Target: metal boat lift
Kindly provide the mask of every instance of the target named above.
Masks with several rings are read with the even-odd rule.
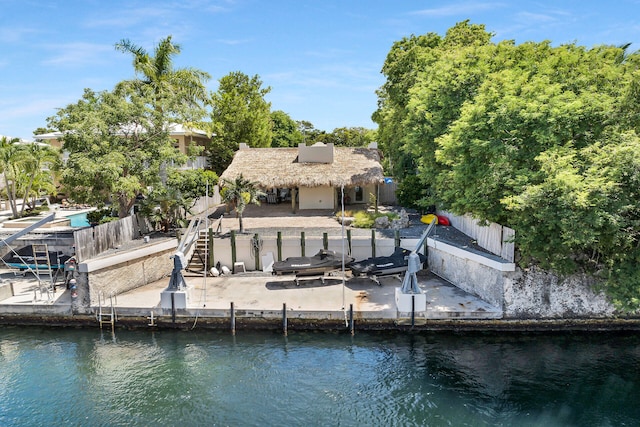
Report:
[[[20,258],[20,256],[13,248],[10,244],[21,237],[49,222],[55,219],[55,213],[52,213],[31,225],[20,230],[5,239],[0,239],[0,246],[5,245],[16,255]],[[25,262],[26,269],[33,273],[38,279],[38,281],[41,281],[39,272],[40,270],[38,261],[42,256],[43,251],[47,267],[47,271],[53,286],[53,281],[54,277],[51,271],[51,267],[46,246],[46,245],[33,245],[33,253],[35,268],[34,270],[29,264]]]

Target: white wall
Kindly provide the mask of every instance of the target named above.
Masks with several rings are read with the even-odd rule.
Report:
[[[298,198],[299,202],[299,209],[334,209],[334,190],[332,187],[324,186],[311,188],[303,187],[299,188],[299,194]]]

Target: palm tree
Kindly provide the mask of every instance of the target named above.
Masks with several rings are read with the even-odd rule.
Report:
[[[17,138],[8,138],[5,136],[0,137],[0,171],[3,175],[7,198],[11,207],[13,217],[18,218],[18,213],[16,197],[17,177],[19,172],[18,163],[20,161],[22,153],[22,146],[18,144],[20,140]]]
[[[50,172],[43,171],[44,166],[51,171],[51,168],[59,158],[58,152],[52,147],[48,145],[39,143],[34,143],[22,146],[23,156],[22,167],[24,175],[27,179],[24,183],[24,189],[23,203],[20,212],[21,217],[24,213],[25,207],[35,185],[36,191],[34,198],[38,196],[39,191],[46,188],[51,189],[53,181]],[[30,207],[35,208],[35,203]]]
[[[118,86],[119,89],[124,90],[131,88],[141,95],[151,95],[155,110],[162,113],[167,101],[171,100],[171,107],[182,110],[181,106],[200,110],[202,106],[210,101],[205,84],[211,77],[207,72],[192,68],[173,69],[173,57],[181,52],[180,46],[171,42],[172,36],[169,36],[159,42],[151,56],[144,48],[134,44],[125,38],[114,46],[117,50],[133,55],[133,67],[136,74],[141,76],[141,79],[121,82]]]
[[[222,198],[224,202],[229,204],[235,208],[237,216],[239,220],[239,232],[244,234],[243,220],[242,215],[246,207],[250,204],[260,205],[259,199],[264,193],[259,190],[257,183],[245,179],[241,173],[235,180],[230,180],[224,179],[223,188],[221,191]]]

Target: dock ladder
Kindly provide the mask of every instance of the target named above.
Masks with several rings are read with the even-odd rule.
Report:
[[[115,323],[117,320],[117,313],[114,306],[114,296],[112,293],[110,296],[110,308],[105,307],[105,309],[103,312],[103,303],[104,296],[101,291],[99,297],[99,310],[97,314],[97,319],[99,323],[101,330],[104,324],[110,324],[113,333],[115,327]],[[104,302],[106,303],[106,298]],[[117,299],[116,302],[117,305]]]
[[[32,244],[32,251],[34,266],[35,266],[34,270],[38,280],[41,285],[42,281],[40,275],[43,274],[49,275],[50,287],[53,287],[54,277],[52,270],[51,265],[47,244]]]

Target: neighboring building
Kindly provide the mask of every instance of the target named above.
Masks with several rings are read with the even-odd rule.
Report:
[[[203,131],[195,129],[188,129],[179,124],[174,124],[170,126],[170,135],[174,140],[174,147],[178,148],[181,153],[188,154],[188,145],[193,144],[207,148],[212,138]],[[65,152],[63,147],[63,132],[53,132],[33,136],[37,141],[48,140],[52,147],[61,148],[63,149],[63,161],[68,158],[68,152]],[[205,168],[207,164],[207,160],[206,156],[198,156],[190,160],[186,165],[181,166],[182,169],[192,169]]]
[[[240,144],[240,149],[235,153],[232,163],[221,175],[221,179],[233,180],[241,174],[244,178],[257,183],[268,193],[267,202],[291,201],[293,211],[307,209],[337,209],[341,206],[340,199],[341,189],[344,188],[345,204],[366,204],[372,202],[370,195],[377,194],[378,186],[383,183],[384,177],[378,149],[374,144],[368,148],[336,147],[332,144],[317,143],[311,146],[301,144],[296,148],[250,148],[245,144]]]

